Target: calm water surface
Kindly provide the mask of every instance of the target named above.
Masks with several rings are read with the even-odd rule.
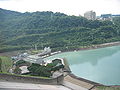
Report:
[[[92,81],[107,85],[120,85],[120,46],[115,46],[111,47],[103,48],[91,50],[80,51],[74,52],[67,52],[55,55],[48,58],[46,59],[60,58],[65,58],[67,59],[70,66],[70,68],[73,74],[75,74],[75,75]]]

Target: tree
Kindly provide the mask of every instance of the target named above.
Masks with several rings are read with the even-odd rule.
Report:
[[[21,69],[17,66],[14,71],[15,74],[21,74]]]
[[[39,64],[32,63],[32,65],[28,67],[29,72],[30,70],[31,75],[40,76],[46,77],[50,77],[52,74],[51,73],[51,69],[43,65],[39,65]]]

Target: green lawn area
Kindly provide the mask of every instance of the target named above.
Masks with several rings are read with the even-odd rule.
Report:
[[[98,88],[95,90],[120,90],[120,87],[107,87],[103,86],[99,86],[95,88]]]
[[[30,77],[35,77],[45,79],[52,79],[48,77],[37,76],[25,75],[21,75],[19,76]]]
[[[0,56],[1,61],[2,59],[1,68],[2,72],[7,73],[12,66],[13,64],[13,62],[10,57],[2,56]]]

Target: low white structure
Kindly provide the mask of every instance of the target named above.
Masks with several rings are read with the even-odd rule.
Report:
[[[23,60],[34,63],[42,64],[44,60],[43,58],[38,56],[39,55],[31,55],[27,57],[23,59]]]
[[[15,56],[12,56],[11,59],[13,60],[22,60],[24,58],[29,56],[29,54],[27,53],[21,53],[23,54],[19,54]]]
[[[44,55],[51,54],[51,50],[50,47],[45,47],[42,53],[39,53],[38,56],[43,56]]]
[[[29,66],[23,66],[19,67],[21,70],[21,74],[28,73],[30,71],[26,68]]]

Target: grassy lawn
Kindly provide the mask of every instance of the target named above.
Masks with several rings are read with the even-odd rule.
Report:
[[[13,62],[10,57],[2,56],[0,56],[0,57],[2,61],[1,68],[2,72],[6,73],[6,71],[7,73],[12,66],[13,64]]]
[[[0,72],[1,73],[9,75],[20,76],[27,77],[31,77],[35,78],[36,77],[36,78],[47,79],[52,79],[48,77],[45,77],[37,76],[25,75],[21,75],[8,73],[4,72]]]
[[[107,87],[103,86],[99,86],[95,88],[97,88],[97,90],[120,90],[120,87]]]
[[[30,77],[35,77],[45,79],[50,79],[52,78],[46,77],[37,76],[25,75],[17,75],[19,76]]]

